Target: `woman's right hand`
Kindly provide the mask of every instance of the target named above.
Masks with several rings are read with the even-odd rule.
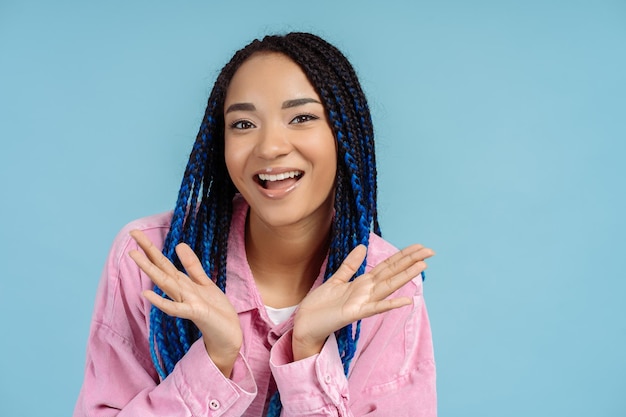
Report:
[[[132,250],[128,254],[134,261],[171,300],[162,297],[150,290],[143,291],[143,295],[155,306],[168,315],[191,320],[201,330],[206,350],[213,362],[228,379],[242,344],[242,332],[237,314],[227,297],[206,274],[199,260],[191,248],[186,244],[182,243],[176,246],[176,252],[189,277],[178,270],[140,230],[134,230],[129,233],[143,251]]]

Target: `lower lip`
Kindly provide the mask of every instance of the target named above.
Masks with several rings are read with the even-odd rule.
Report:
[[[257,187],[264,196],[270,199],[280,199],[285,197],[288,195],[298,187],[301,181],[302,180],[298,180],[292,185],[284,189],[269,190],[263,187],[257,183]]]

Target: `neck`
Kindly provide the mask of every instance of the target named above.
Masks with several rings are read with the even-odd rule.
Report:
[[[281,308],[299,304],[309,290],[320,273],[320,269],[328,251],[330,230],[332,222],[332,212],[320,219],[309,220],[293,225],[277,227],[271,227],[264,223],[251,212],[248,217],[246,228],[246,250],[247,258],[257,286],[261,294],[264,304],[276,308]]]

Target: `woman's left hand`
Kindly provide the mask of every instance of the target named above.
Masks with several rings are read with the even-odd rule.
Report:
[[[329,335],[345,326],[358,320],[413,303],[410,297],[402,297],[387,299],[387,297],[424,271],[427,266],[424,260],[434,255],[433,251],[420,245],[412,245],[398,252],[379,264],[371,270],[352,281],[349,281],[358,269],[366,255],[366,246],[360,245],[351,251],[335,274],[323,284],[308,294],[302,301],[295,315],[292,342],[294,360],[299,360],[319,353]]]

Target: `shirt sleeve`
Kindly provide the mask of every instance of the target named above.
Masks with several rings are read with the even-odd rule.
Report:
[[[282,336],[272,348],[270,364],[283,404],[283,417],[308,416],[394,416],[433,417],[437,416],[435,377],[435,368],[430,327],[421,291],[421,282],[416,279],[405,294],[413,296],[413,305],[397,309],[362,321],[360,338],[348,378],[344,374],[334,334],[328,338],[320,353],[299,361],[293,361],[291,346],[291,331]]]
[[[256,386],[250,369],[244,357],[240,355],[236,361],[231,379],[225,378],[207,354],[201,339],[195,342],[177,364],[172,373],[161,382],[150,358],[148,339],[148,319],[150,305],[141,294],[142,290],[152,287],[151,282],[126,254],[137,246],[128,236],[128,227],[116,239],[104,269],[97,295],[88,343],[84,381],[74,412],[74,417],[137,416],[241,416],[256,396]],[[157,230],[144,230],[153,241],[158,241]]]
[[[270,366],[280,394],[283,408],[282,416],[349,416],[347,408],[348,392],[348,382],[343,372],[343,367],[339,357],[337,344],[334,335],[329,336],[320,353],[298,361],[293,361],[291,343],[292,329],[278,340],[272,349],[270,361]]]

